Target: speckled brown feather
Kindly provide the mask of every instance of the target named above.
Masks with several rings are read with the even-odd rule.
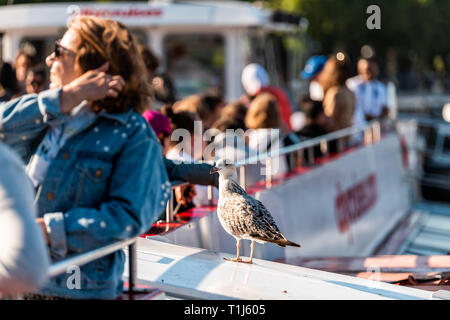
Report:
[[[271,242],[284,247],[287,245],[301,247],[297,244],[289,241],[285,238],[276,225],[272,216],[265,206],[258,200],[247,194],[233,179],[228,179],[223,181],[220,192],[220,197],[224,197],[219,202],[218,213],[222,224],[225,230],[233,236],[237,238],[249,239],[257,241],[267,242]]]

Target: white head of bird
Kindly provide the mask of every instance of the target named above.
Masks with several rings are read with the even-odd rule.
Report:
[[[220,176],[220,178],[226,179],[233,178],[231,179],[235,179],[237,178],[236,169],[235,165],[230,161],[225,159],[219,159],[211,170],[210,173],[212,174],[216,172],[218,172]]]

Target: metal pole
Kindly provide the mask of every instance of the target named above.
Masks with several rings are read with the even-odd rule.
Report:
[[[340,137],[337,141],[337,152],[339,153],[343,151],[344,149],[344,141],[342,137]]]
[[[381,126],[379,122],[375,122],[373,125],[373,135],[374,141],[379,142],[381,139]]]
[[[169,223],[173,221],[173,191],[172,189],[169,200],[167,204],[166,211],[166,231],[170,230],[169,229]]]
[[[364,131],[364,144],[367,145],[372,144],[373,141],[371,129],[371,126],[367,127],[366,127]]]
[[[244,165],[239,168],[240,170],[240,184],[243,189],[246,190],[246,174],[245,165]]]
[[[308,163],[309,165],[313,165],[314,163],[314,147],[309,147],[307,152],[308,156]]]
[[[297,167],[296,158],[296,152],[292,152],[290,153],[289,154],[289,159],[290,165],[289,170],[290,172],[294,172],[296,167]]]
[[[214,205],[214,198],[213,187],[212,185],[208,185],[207,189],[208,199],[209,205],[212,206]]]
[[[271,188],[272,184],[272,159],[270,158],[269,157],[266,161],[266,188]]]
[[[328,144],[327,140],[322,140],[320,143],[320,149],[321,151],[325,156],[328,155]]]
[[[137,258],[136,253],[136,241],[128,246],[128,253],[129,273],[129,293],[132,294],[135,290],[136,285],[137,283],[136,278],[137,273],[136,262]]]

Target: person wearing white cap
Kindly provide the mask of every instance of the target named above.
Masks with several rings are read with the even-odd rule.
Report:
[[[244,89],[250,101],[259,94],[263,92],[267,92],[271,94],[276,98],[282,122],[287,129],[292,130],[290,122],[290,118],[292,114],[292,108],[288,98],[281,88],[270,85],[270,79],[264,67],[256,63],[251,63],[244,68],[241,75],[241,81]]]

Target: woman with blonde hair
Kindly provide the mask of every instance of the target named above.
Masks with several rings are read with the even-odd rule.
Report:
[[[150,92],[144,66],[131,33],[122,23],[106,19],[80,16],[74,19],[61,40],[56,42],[54,52],[45,60],[50,68],[50,87],[55,95],[64,93],[80,75],[91,69],[109,67],[108,72],[111,76],[124,78],[123,89],[119,92],[112,87],[109,98],[86,100],[76,105],[57,103],[50,99],[40,99],[38,104],[12,104],[5,110],[0,110],[0,121],[6,142],[20,149],[24,159],[28,162],[27,173],[37,191],[38,222],[42,227],[53,260],[59,260],[71,255],[88,251],[118,241],[134,237],[146,231],[164,208],[170,189],[159,143],[150,127],[140,114],[145,110]],[[125,257],[123,251],[118,251],[82,266],[77,274],[65,273],[51,279],[40,289],[40,293],[51,296],[80,299],[93,298],[114,298],[121,294],[123,285],[122,280]]]
[[[268,93],[261,93],[253,99],[250,105],[245,118],[245,125],[250,129],[248,135],[248,143],[250,150],[250,157],[253,154],[275,153],[284,146],[282,133],[280,129],[282,125],[276,98],[272,95]],[[284,156],[280,156],[272,158],[271,169],[271,175],[278,175],[288,171],[286,160]],[[261,163],[266,164],[265,159]]]
[[[349,63],[346,57],[341,53],[334,56],[330,57],[318,77],[318,81],[321,85],[324,91],[323,106],[325,114],[331,121],[329,130],[337,130],[352,126],[353,122],[353,117],[355,110],[356,101],[355,96],[351,90],[347,88],[346,81],[350,75]]]

